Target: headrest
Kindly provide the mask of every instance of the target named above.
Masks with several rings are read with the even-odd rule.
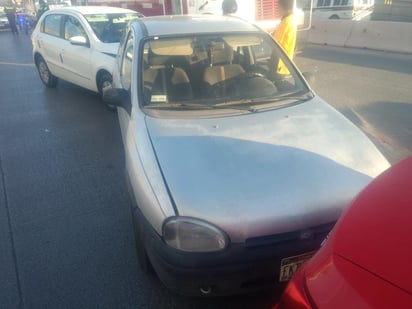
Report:
[[[233,50],[230,46],[226,45],[222,48],[212,48],[211,51],[211,58],[210,60],[212,65],[227,64],[231,64],[233,60],[234,54]]]
[[[170,57],[166,56],[163,56],[151,54],[149,54],[148,61],[150,66],[154,66],[165,65],[167,60]]]
[[[163,39],[161,40],[155,40],[150,42],[150,46],[153,53],[157,55],[172,56],[189,56],[193,54],[193,49],[191,45],[191,39],[177,39],[169,40]]]

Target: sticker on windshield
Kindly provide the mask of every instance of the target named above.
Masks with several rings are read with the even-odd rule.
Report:
[[[167,96],[165,95],[152,95],[151,98],[151,103],[167,102]]]

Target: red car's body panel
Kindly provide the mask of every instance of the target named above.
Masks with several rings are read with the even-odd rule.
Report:
[[[276,308],[320,308],[412,308],[412,157],[401,162],[384,172],[360,193],[338,222],[326,243],[312,259],[301,268],[289,285]]]
[[[412,244],[412,159],[401,163],[378,178],[359,195],[339,226],[335,243],[334,252],[343,256],[354,263],[370,271],[383,279],[412,293],[412,275],[411,271]]]

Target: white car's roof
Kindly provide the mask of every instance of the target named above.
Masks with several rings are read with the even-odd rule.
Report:
[[[49,11],[50,13],[50,11],[54,13],[65,13],[70,12],[75,13],[79,13],[83,15],[94,14],[120,13],[138,13],[138,12],[128,9],[121,8],[117,7],[101,6],[68,6],[70,7],[65,7],[53,9]]]
[[[147,17],[139,19],[138,23],[144,23],[148,36],[165,35],[174,35],[194,33],[211,33],[234,32],[254,32],[259,31],[257,27],[239,18],[211,15],[192,15],[194,16],[186,15],[174,16],[161,16]]]

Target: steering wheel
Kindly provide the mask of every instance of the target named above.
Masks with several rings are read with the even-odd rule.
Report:
[[[231,79],[219,82],[213,85],[210,91],[210,94],[217,97],[222,96],[226,96],[231,93],[238,94],[248,90],[250,86],[250,83],[257,84],[252,82],[252,80],[249,84],[248,80],[257,79],[256,82],[258,82],[258,80],[263,81],[269,82],[269,81],[264,74],[257,72],[248,72],[239,75]]]
[[[248,68],[247,72],[251,74],[256,74],[261,77],[268,78],[269,74],[269,71],[261,66],[257,65],[252,65]]]
[[[263,73],[252,71],[253,72],[248,72],[245,74],[247,78],[252,78],[257,77],[262,78],[266,78],[266,77]],[[243,78],[245,78],[244,76]]]

